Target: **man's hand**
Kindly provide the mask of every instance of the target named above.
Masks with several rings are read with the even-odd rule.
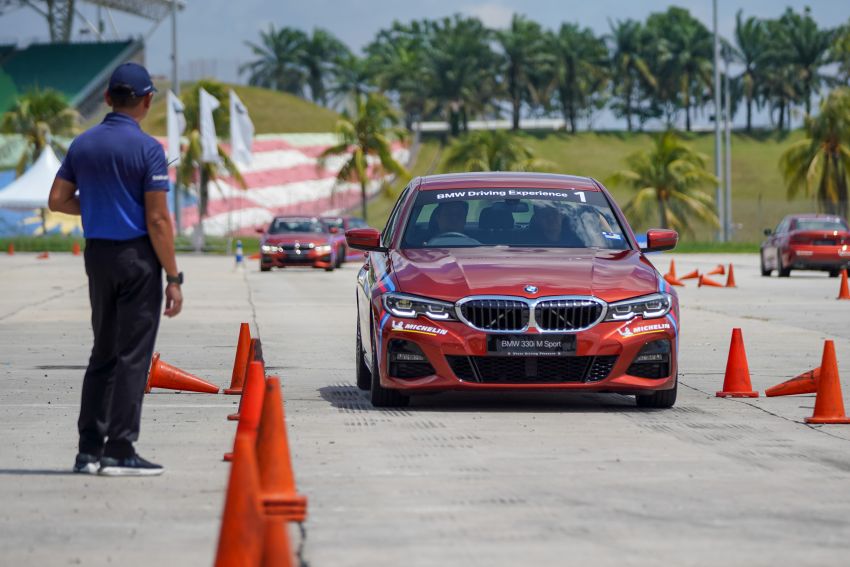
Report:
[[[181,288],[179,284],[168,284],[165,289],[165,308],[164,315],[170,318],[176,316],[181,312],[183,299]]]

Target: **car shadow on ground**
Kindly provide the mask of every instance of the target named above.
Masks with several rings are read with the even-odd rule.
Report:
[[[75,473],[69,468],[67,469],[0,469],[0,476],[62,476],[79,474],[80,473]]]
[[[609,393],[566,392],[560,391],[514,392],[446,392],[435,394],[426,394],[413,396],[409,406],[402,408],[374,408],[369,401],[369,393],[359,390],[355,385],[347,383],[339,383],[318,388],[319,395],[333,407],[341,410],[358,411],[395,412],[402,410],[413,412],[491,412],[606,413],[645,413],[664,410],[637,407],[633,396]]]

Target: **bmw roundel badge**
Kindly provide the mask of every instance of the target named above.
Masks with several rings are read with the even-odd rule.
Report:
[[[538,292],[538,288],[536,286],[530,285],[526,285],[524,289],[527,293],[533,294]]]

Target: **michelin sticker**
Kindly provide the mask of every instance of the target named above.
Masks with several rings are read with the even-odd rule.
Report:
[[[661,332],[671,329],[671,325],[668,323],[658,323],[656,324],[649,324],[632,327],[627,326],[618,330],[621,336],[626,338],[636,336],[652,333]]]
[[[418,333],[432,336],[445,335],[447,334],[447,330],[431,326],[394,320],[391,323],[393,331]]]

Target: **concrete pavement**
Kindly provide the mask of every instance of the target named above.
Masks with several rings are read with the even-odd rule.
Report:
[[[760,278],[755,255],[675,255],[678,272],[734,261],[739,289],[697,288],[694,280],[680,291],[683,327],[680,351],[680,398],[675,408],[665,411],[637,410],[632,398],[613,395],[519,394],[446,394],[419,398],[405,410],[374,410],[354,384],[354,264],[333,273],[306,270],[236,272],[227,258],[182,257],[180,263],[187,276],[185,313],[162,324],[158,346],[165,361],[225,386],[229,379],[239,322],[247,320],[261,337],[268,372],[282,377],[296,479],[310,501],[304,541],[293,532],[310,566],[371,565],[716,565],[834,565],[850,562],[850,426],[806,426],[801,421],[812,412],[813,396],[747,400],[718,400],[732,326],[742,327],[755,389],[760,390],[819,364],[823,338],[835,338],[846,398],[850,392],[850,302],[835,302],[839,282],[819,274],[794,274],[791,279]],[[60,254],[40,263],[31,254],[0,258],[0,564],[46,565],[206,565],[213,561],[228,466],[219,460],[232,441],[235,424],[225,420],[238,398],[157,392],[146,398],[139,453],[168,467],[164,477],[149,479],[110,479],[67,475],[75,450],[79,387],[91,340],[82,259]],[[656,256],[663,273],[671,256]]]

